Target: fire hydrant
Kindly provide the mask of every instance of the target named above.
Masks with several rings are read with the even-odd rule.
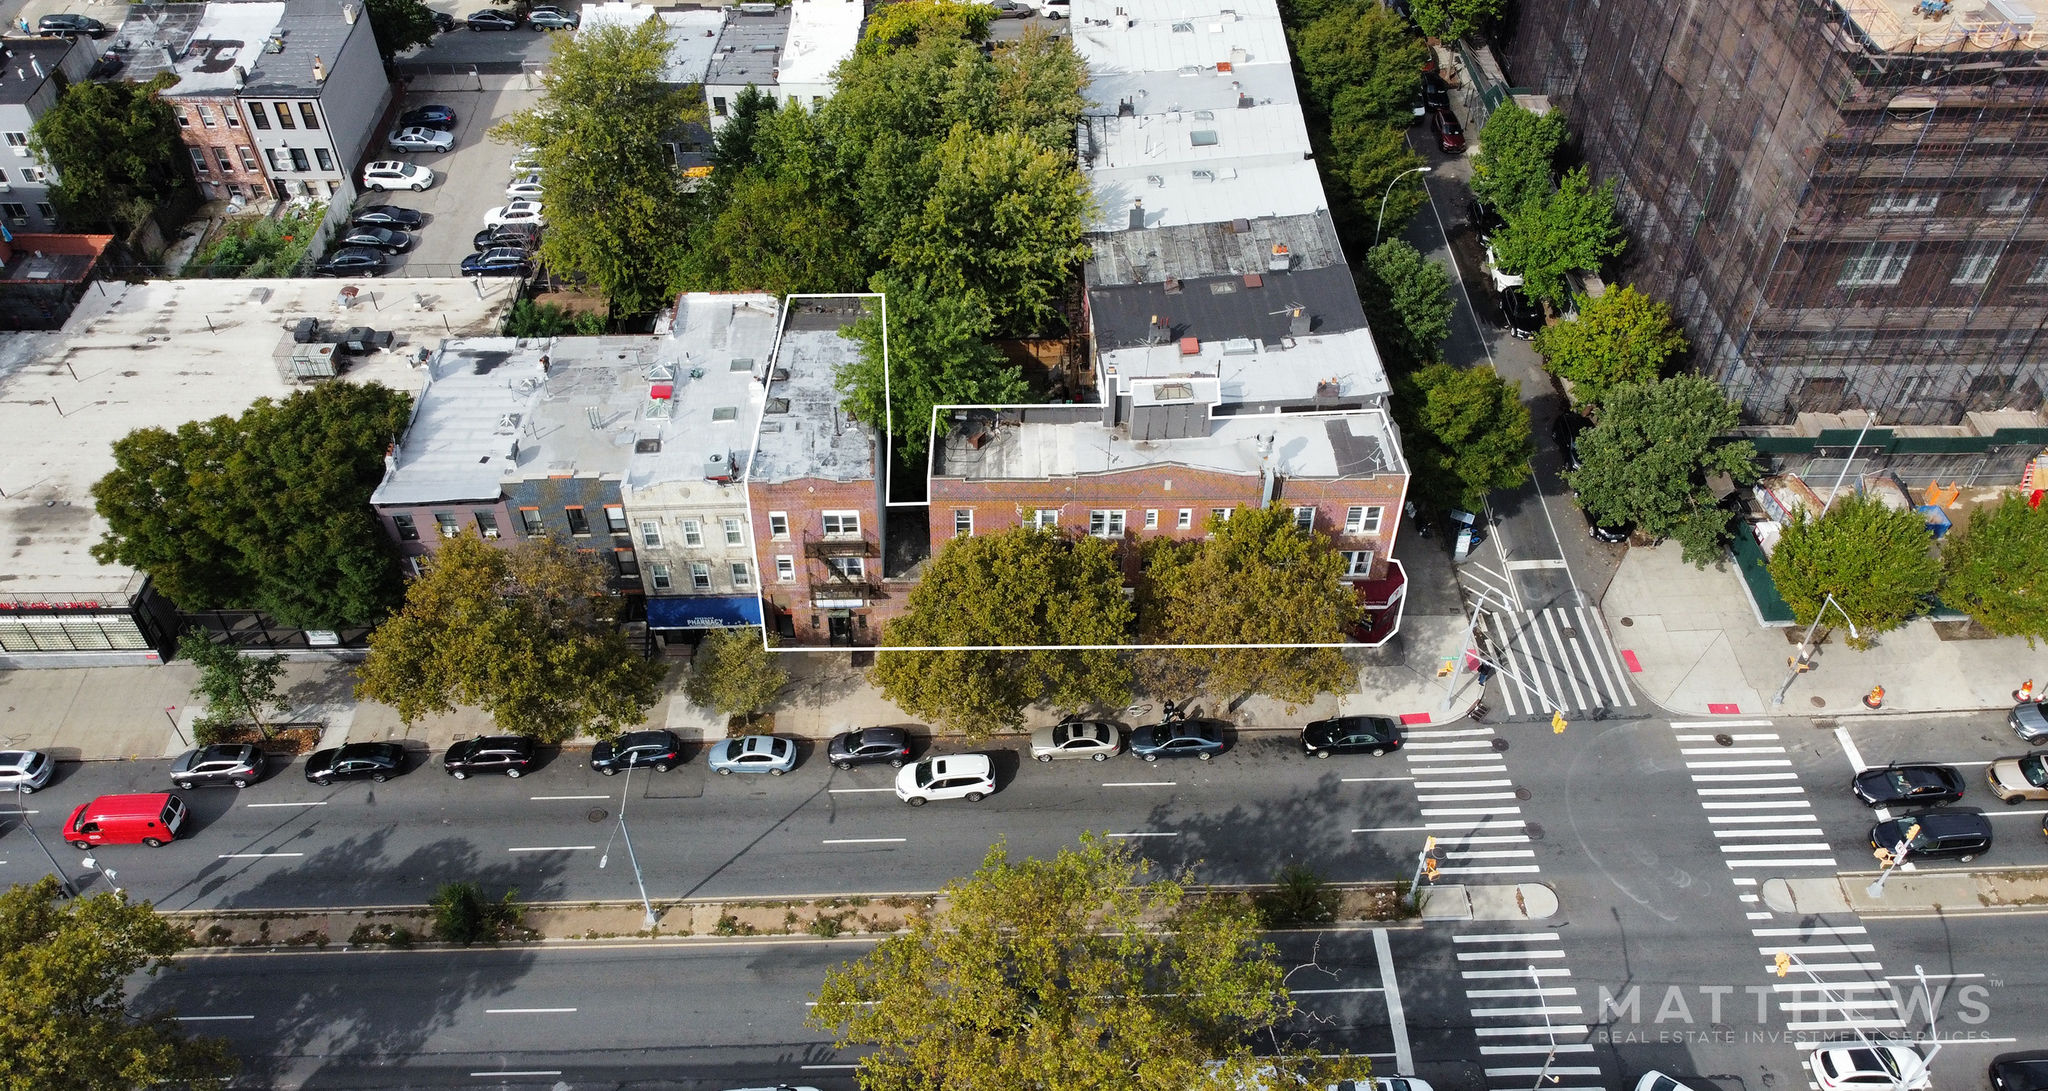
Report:
[[[1874,710],[1881,708],[1885,692],[1881,685],[1876,685],[1863,700],[1867,708]]]

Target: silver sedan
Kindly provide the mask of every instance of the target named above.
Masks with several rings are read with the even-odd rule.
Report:
[[[17,791],[24,796],[49,784],[54,768],[55,762],[41,751],[7,750],[0,752],[0,791]]]
[[[1121,745],[1121,735],[1116,725],[1100,721],[1070,721],[1036,730],[1032,735],[1031,755],[1042,763],[1060,759],[1088,759],[1103,761],[1119,752]]]
[[[779,777],[794,767],[797,755],[796,745],[789,739],[765,734],[718,741],[708,751],[708,765],[720,775],[730,775],[736,772],[749,773],[765,772]]]

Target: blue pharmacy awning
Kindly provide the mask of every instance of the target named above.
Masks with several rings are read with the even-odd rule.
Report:
[[[698,629],[759,625],[761,617],[759,600],[753,596],[688,596],[684,597],[652,597],[647,600],[647,623],[651,630]]]

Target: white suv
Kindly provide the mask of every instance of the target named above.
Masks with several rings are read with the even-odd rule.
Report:
[[[995,791],[991,759],[986,754],[963,754],[925,759],[903,768],[897,775],[894,791],[897,796],[911,806],[921,806],[931,800],[963,799],[974,803]]]
[[[435,174],[431,169],[399,161],[373,161],[364,168],[363,180],[366,187],[380,192],[396,188],[404,188],[417,192],[428,188],[435,181]]]

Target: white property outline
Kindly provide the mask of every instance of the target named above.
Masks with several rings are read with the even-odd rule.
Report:
[[[891,646],[880,644],[850,647],[799,645],[777,647],[769,638],[765,572],[756,582],[757,611],[762,619],[753,625],[759,630],[765,651],[799,653],[856,650],[877,652],[1032,651],[1262,650],[1382,647],[1397,634],[1405,617],[1406,569],[1388,548],[1387,563],[1400,567],[1403,578],[1403,606],[1393,628],[1379,644],[1369,645],[1354,641],[1310,643],[1098,644]],[[888,462],[893,454],[893,404],[891,398],[886,293],[862,292],[854,293],[793,293],[783,297],[776,341],[768,359],[761,412],[757,416],[745,474],[741,478],[750,534],[756,525],[750,483],[758,455],[761,432],[788,323],[796,301],[807,299],[881,299],[885,426],[882,445],[875,454],[876,478],[883,507],[916,507],[929,509],[929,491],[925,502],[893,502],[888,499]],[[1041,404],[1009,405],[934,405],[931,434],[936,438],[939,411],[957,409],[1046,408]],[[1397,528],[1413,473],[1404,473],[1401,492],[1392,508]],[[1397,453],[1403,454],[1390,412],[1383,406],[1378,409],[1387,422]],[[932,448],[927,445],[927,478],[929,482]],[[1352,410],[1289,416],[1327,416]],[[1092,403],[1098,410],[1107,403]]]

